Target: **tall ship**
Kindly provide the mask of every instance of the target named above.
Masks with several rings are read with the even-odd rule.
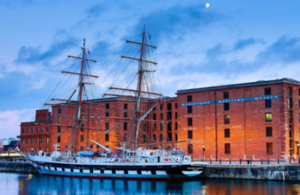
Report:
[[[37,168],[40,174],[73,177],[116,178],[141,179],[188,179],[200,175],[206,162],[194,159],[184,151],[179,143],[188,143],[188,140],[168,140],[161,134],[157,139],[156,134],[150,135],[148,129],[153,129],[156,133],[156,116],[151,117],[151,113],[160,105],[164,104],[164,96],[160,93],[155,74],[157,64],[149,54],[157,47],[146,43],[151,38],[146,32],[144,27],[140,43],[137,39],[133,41],[125,40],[137,52],[131,57],[132,52],[127,52],[127,56],[122,54],[121,59],[135,63],[135,74],[129,79],[120,77],[113,81],[113,85],[98,99],[88,97],[89,92],[96,93],[90,88],[93,84],[92,80],[99,78],[91,71],[89,63],[93,63],[97,61],[88,58],[89,50],[86,49],[84,40],[81,54],[77,56],[68,56],[76,61],[69,70],[61,72],[68,75],[78,76],[78,82],[68,98],[52,98],[50,103],[44,104],[52,107],[52,127],[57,130],[57,143],[53,144],[54,152],[43,151],[31,152],[18,151]],[[100,103],[105,100],[116,97],[126,103],[110,105]],[[129,110],[122,117],[111,114],[120,108]],[[119,72],[126,71],[124,66]],[[109,146],[112,141],[114,147]]]

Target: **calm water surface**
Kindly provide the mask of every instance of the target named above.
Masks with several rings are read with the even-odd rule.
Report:
[[[12,173],[0,173],[0,194],[5,194],[7,195],[16,194],[93,194],[109,195],[142,194],[148,195],[155,194],[206,194],[229,195],[258,195],[262,194],[266,195],[287,194],[293,195],[300,194],[300,183],[290,182],[249,181],[239,180],[197,180],[181,182],[153,181],[139,181],[123,180],[101,179],[74,178],[46,176]]]

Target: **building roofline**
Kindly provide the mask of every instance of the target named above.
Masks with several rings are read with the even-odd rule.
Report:
[[[194,92],[206,91],[215,90],[226,89],[242,87],[246,87],[262,85],[273,84],[284,83],[288,83],[293,84],[300,85],[300,82],[296,80],[292,79],[282,78],[283,79],[270,80],[264,81],[260,81],[244,83],[235,84],[227,85],[222,85],[210,87],[199,88],[189,89],[177,90],[177,94],[187,93]]]

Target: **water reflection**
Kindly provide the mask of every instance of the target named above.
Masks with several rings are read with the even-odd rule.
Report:
[[[162,181],[140,181],[124,180],[102,179],[72,178],[34,175],[31,177],[27,174],[4,173],[0,173],[0,194],[4,192],[7,194],[111,194],[148,194],[221,194],[227,195],[237,194],[235,195],[246,194],[252,195],[267,194],[273,195],[280,194],[300,194],[300,185],[296,183],[286,182],[254,181],[256,180],[247,181],[243,180],[197,180],[181,182],[179,181],[172,182]]]

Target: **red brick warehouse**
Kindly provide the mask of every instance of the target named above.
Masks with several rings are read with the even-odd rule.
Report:
[[[202,146],[205,148],[205,159],[222,159],[287,159],[291,153],[293,159],[297,161],[297,142],[300,141],[299,134],[300,108],[300,82],[285,78],[283,79],[200,88],[181,90],[177,90],[177,97],[164,97],[164,104],[159,104],[148,116],[140,140],[144,142],[160,141],[165,149],[177,145],[181,147],[195,158],[203,158]],[[126,141],[131,125],[130,119],[133,112],[134,103],[119,97],[93,100],[93,104],[87,104],[82,113],[83,121],[81,130],[76,137],[77,150],[100,150],[90,139],[94,140],[110,148],[114,151],[114,147],[119,147],[121,141]],[[67,150],[66,143],[69,139],[70,131],[58,136],[66,128],[71,125],[74,115],[74,109],[57,105],[52,107],[52,115],[46,110],[37,111],[35,122],[21,122],[21,150],[26,151],[34,150],[53,151],[53,144],[58,144],[62,150]],[[117,119],[126,121],[117,127],[117,131],[110,132],[106,135],[91,129],[109,129],[118,123]],[[146,102],[142,105],[150,108],[154,103]],[[42,113],[48,116],[42,119],[38,113]],[[48,137],[48,142],[45,146],[45,141]],[[97,119],[91,122],[90,118]]]

